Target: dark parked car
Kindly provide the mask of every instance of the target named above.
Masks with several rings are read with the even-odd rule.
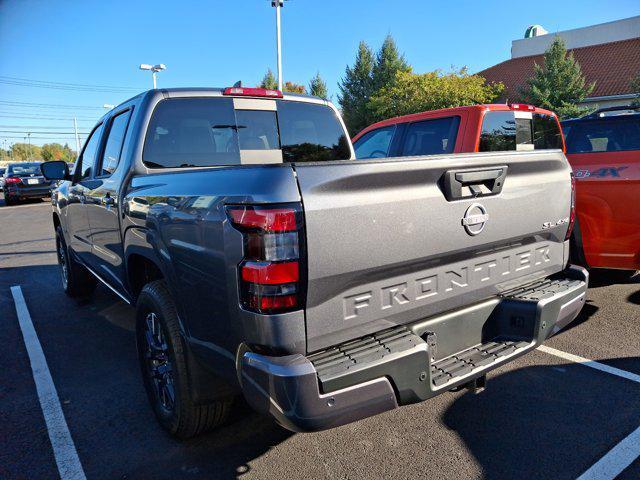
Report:
[[[482,387],[486,373],[532,350],[575,318],[586,300],[587,272],[568,264],[572,190],[570,168],[561,150],[490,152],[357,161],[336,107],[321,99],[261,89],[154,89],[127,101],[104,116],[89,136],[72,175],[64,162],[47,162],[41,167],[49,179],[64,180],[56,192],[52,216],[63,288],[71,296],[89,295],[99,280],[137,309],[137,343],[143,380],[158,420],[171,433],[184,439],[223,422],[235,395],[242,393],[254,409],[269,414],[290,430],[316,430],[333,427],[428,398],[461,386]]]
[[[6,205],[8,206],[17,203],[22,200],[36,198],[42,199],[50,196],[51,190],[52,182],[43,177],[40,168],[41,162],[22,162],[20,163],[13,163],[8,165],[4,174],[2,188]]]

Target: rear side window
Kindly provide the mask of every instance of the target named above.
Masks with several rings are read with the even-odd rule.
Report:
[[[358,159],[375,158],[383,158],[388,156],[389,149],[396,126],[389,126],[370,131],[357,140],[354,145],[355,152]]]
[[[110,176],[116,169],[119,162],[130,114],[130,110],[117,115],[113,118],[104,150],[99,176]]]
[[[452,153],[454,148],[460,119],[460,117],[455,116],[411,123],[407,129],[403,143],[402,156],[428,155]]]
[[[231,165],[244,163],[273,163],[272,159],[289,162],[300,162],[350,159],[349,143],[341,124],[332,109],[324,105],[282,100],[276,101],[276,110],[234,109],[234,100],[230,98],[182,98],[162,100],[155,109],[147,132],[143,154],[143,163],[154,168],[168,168]],[[264,152],[262,158],[256,150],[279,151],[275,157]]]
[[[523,112],[505,111],[488,111],[484,116],[479,146],[479,151],[505,151],[543,149],[562,149],[562,135],[556,117],[549,115],[537,113]]]
[[[607,119],[578,121],[572,122],[566,133],[566,139],[567,153],[613,152],[620,151],[640,150],[640,118],[636,117],[626,118],[617,117]]]

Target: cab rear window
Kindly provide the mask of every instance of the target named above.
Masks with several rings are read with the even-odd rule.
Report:
[[[620,151],[640,150],[640,117],[626,117],[620,116],[593,120],[580,120],[567,123],[566,141],[567,153],[615,152]]]
[[[562,149],[562,134],[557,120],[555,116],[538,113],[509,111],[488,111],[484,116],[480,138],[479,151],[504,151],[550,149]]]
[[[190,98],[168,99],[161,101],[155,109],[147,131],[143,153],[143,162],[151,168],[164,168],[197,167],[260,163],[262,157],[266,163],[281,162],[302,162],[349,159],[351,155],[348,139],[340,122],[332,109],[324,105],[282,100],[275,101],[275,110],[234,109],[234,98]]]

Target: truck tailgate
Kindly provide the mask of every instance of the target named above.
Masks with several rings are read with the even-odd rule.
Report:
[[[564,244],[570,212],[571,187],[569,167],[562,151],[542,151],[452,155],[380,160],[295,164],[305,217],[308,278],[306,312],[307,347],[310,352],[395,325],[410,323],[437,313],[465,306],[494,295],[525,281],[547,276],[563,269],[566,262]]]

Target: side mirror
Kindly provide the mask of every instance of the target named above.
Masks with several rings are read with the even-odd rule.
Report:
[[[41,164],[40,168],[43,175],[47,180],[68,180],[71,178],[69,172],[68,166],[66,162],[62,161],[49,161]]]

